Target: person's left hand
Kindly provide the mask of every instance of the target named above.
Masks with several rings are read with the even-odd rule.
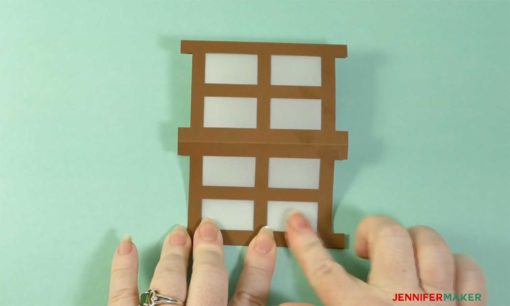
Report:
[[[213,221],[205,219],[196,230],[192,241],[184,227],[176,226],[164,241],[159,262],[156,267],[150,286],[160,294],[173,297],[185,302],[186,306],[221,305],[228,305],[228,273],[224,264],[224,251],[222,235],[218,228]],[[272,231],[263,227],[248,246],[244,262],[244,267],[239,279],[236,290],[229,304],[233,306],[250,305],[266,305],[276,258],[276,246]],[[112,270],[108,306],[139,306],[138,276],[138,256],[136,248],[130,238],[123,239],[113,257]],[[193,246],[193,261],[192,274],[189,287],[187,283],[187,276],[189,256]]]

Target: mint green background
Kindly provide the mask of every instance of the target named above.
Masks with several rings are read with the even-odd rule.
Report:
[[[140,287],[146,289],[158,255],[160,241],[173,224],[186,222],[188,159],[176,155],[177,127],[189,125],[190,57],[179,53],[180,39],[194,39],[338,43],[349,44],[350,58],[337,62],[337,129],[350,132],[350,160],[336,164],[334,229],[352,234],[361,217],[376,213],[389,214],[407,226],[424,223],[434,227],[447,238],[453,250],[473,255],[486,272],[493,306],[508,303],[510,239],[509,235],[510,119],[509,89],[510,3],[493,1],[305,1],[80,1],[0,1],[0,306],[22,296],[24,305],[106,305],[110,257],[123,233],[132,233],[142,256]],[[318,302],[287,250],[280,250],[269,304],[292,300]],[[366,275],[367,263],[354,258],[351,251],[333,253],[349,270],[360,276]],[[241,247],[226,247],[226,261],[235,280],[240,270]]]

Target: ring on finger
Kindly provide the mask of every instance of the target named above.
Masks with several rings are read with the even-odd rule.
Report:
[[[159,294],[156,290],[155,290],[150,289],[145,292],[141,294],[141,298],[140,305],[143,306],[152,306],[165,304],[168,305],[177,305],[182,306],[184,305],[184,301],[174,297]]]

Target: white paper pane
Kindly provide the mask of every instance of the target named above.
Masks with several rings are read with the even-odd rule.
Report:
[[[284,231],[285,229],[286,218],[292,209],[296,209],[305,215],[310,222],[312,226],[316,231],[317,227],[318,203],[316,202],[304,202],[282,201],[268,201],[268,220],[267,225],[272,229],[278,231]]]
[[[287,85],[310,86],[322,86],[321,73],[321,58],[313,56],[287,56],[273,55],[271,58],[271,85]]]
[[[256,55],[234,54],[230,54],[208,53],[205,58],[205,83],[228,84],[257,84],[257,73],[258,67]]]
[[[271,100],[270,123],[270,127],[273,129],[291,129],[314,130],[321,130],[321,99],[287,99],[273,98]]]
[[[290,158],[269,158],[269,188],[286,188],[309,189],[319,189],[320,165],[320,159]]]
[[[202,199],[202,218],[206,217],[214,219],[217,222],[221,229],[232,230],[253,230],[254,201],[250,200],[237,200],[215,199]]]
[[[238,128],[256,128],[257,122],[257,98],[239,97],[204,97],[204,127]]]
[[[242,157],[220,156],[203,156],[203,177],[202,184],[205,186],[223,186],[246,187],[254,187],[255,183],[255,169],[256,157]]]

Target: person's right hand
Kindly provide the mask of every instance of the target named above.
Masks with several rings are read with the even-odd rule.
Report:
[[[388,217],[369,217],[362,221],[357,232],[355,249],[358,256],[369,259],[372,264],[367,284],[348,273],[340,264],[334,261],[308,222],[301,213],[295,212],[288,218],[286,236],[289,247],[297,259],[311,285],[324,305],[331,306],[349,306],[368,305],[372,306],[403,305],[408,303],[393,300],[398,293],[453,293],[473,293],[472,298],[476,298],[475,294],[480,294],[481,301],[447,302],[440,302],[439,305],[484,306],[487,298],[483,273],[477,264],[466,256],[453,254],[444,240],[437,232],[430,228],[422,226],[413,227],[408,230]],[[438,305],[438,302],[413,302],[412,305]],[[295,303],[286,303],[285,306],[304,306],[309,304]]]

